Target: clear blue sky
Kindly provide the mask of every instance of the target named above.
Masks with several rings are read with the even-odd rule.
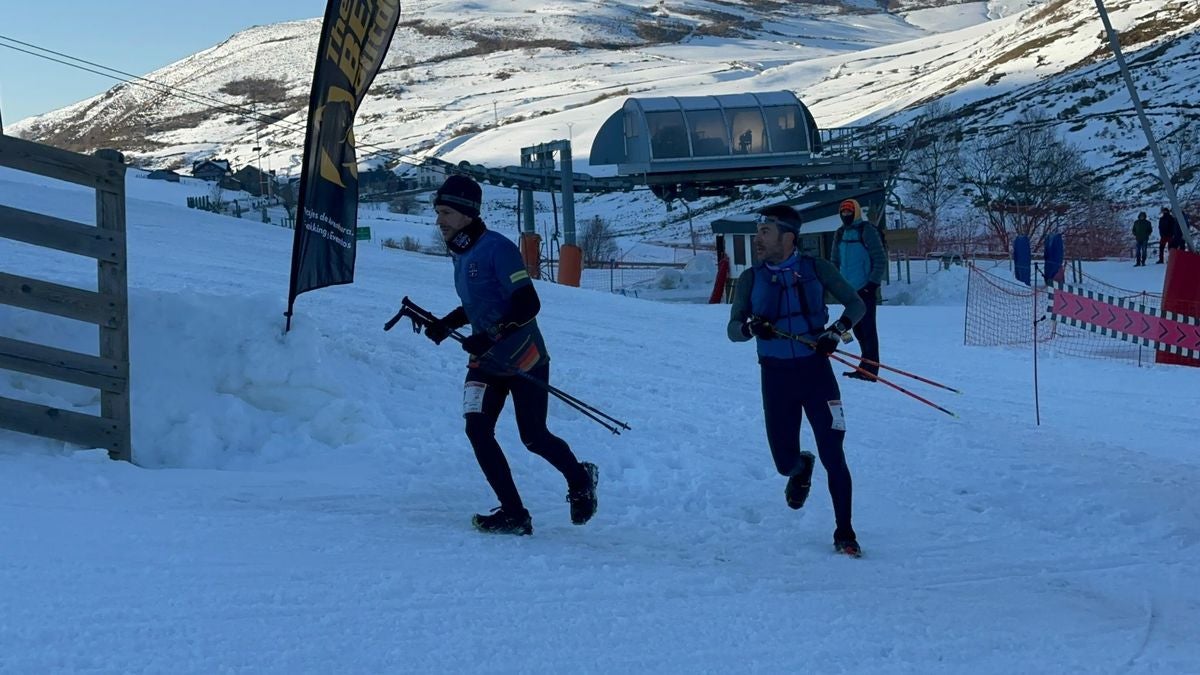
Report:
[[[202,2],[182,2],[178,0],[23,0],[19,2],[4,0],[0,6],[0,35],[30,43],[131,73],[142,75],[215,44],[248,27],[297,19],[317,18],[324,14],[326,0],[206,0]],[[26,117],[46,112],[99,94],[118,82],[113,79],[89,73],[0,46],[0,110],[5,126]]]

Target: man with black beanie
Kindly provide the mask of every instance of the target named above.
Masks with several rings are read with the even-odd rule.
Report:
[[[483,532],[523,535],[532,534],[532,520],[522,501],[503,452],[495,438],[495,425],[507,398],[511,393],[520,438],[527,448],[550,462],[567,479],[571,521],[581,526],[596,513],[598,470],[594,464],[578,461],[567,443],[547,429],[548,391],[528,378],[549,384],[549,356],[535,318],[541,304],[517,246],[504,236],[487,229],[480,217],[482,190],[475,180],[452,174],[436,192],[434,200],[437,224],[453,259],[455,287],[462,305],[426,327],[425,334],[438,345],[457,329],[470,324],[472,333],[462,341],[462,348],[470,354],[464,389],[464,413],[467,434],[479,463],[500,504],[490,515],[476,514],[472,524]]]

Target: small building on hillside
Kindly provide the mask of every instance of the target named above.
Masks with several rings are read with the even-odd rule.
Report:
[[[180,175],[173,170],[167,169],[151,170],[147,175],[147,179],[154,180],[160,180],[178,183],[180,180]]]
[[[192,176],[210,182],[216,182],[232,174],[230,162],[226,160],[208,159],[194,162],[192,166]]]
[[[273,177],[251,165],[246,165],[231,175],[240,184],[240,189],[255,196],[263,196],[265,192],[271,192],[269,182]]]

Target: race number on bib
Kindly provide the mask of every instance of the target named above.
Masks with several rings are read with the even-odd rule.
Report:
[[[487,387],[485,383],[473,381],[467,381],[464,387],[463,412],[465,414],[482,412],[484,395]]]
[[[832,429],[845,432],[846,428],[844,414],[841,400],[830,400],[828,403],[832,419]]]

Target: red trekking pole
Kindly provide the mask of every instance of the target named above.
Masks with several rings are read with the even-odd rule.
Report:
[[[873,374],[848,360],[838,355],[838,353],[856,356],[839,350],[828,356],[864,375],[869,376],[871,380],[879,382],[955,418],[959,417],[955,413],[924,398],[886,379]],[[803,336],[776,330],[777,335],[800,342],[815,350],[817,346],[815,342]],[[954,391],[958,391],[945,386],[894,368],[888,368],[922,381]],[[885,367],[884,366],[868,359],[864,359],[865,362]]]
[[[960,390],[954,388],[909,372],[852,353],[839,349],[836,352],[843,355],[859,359],[863,363],[909,377],[916,380],[954,393],[961,394]]]

